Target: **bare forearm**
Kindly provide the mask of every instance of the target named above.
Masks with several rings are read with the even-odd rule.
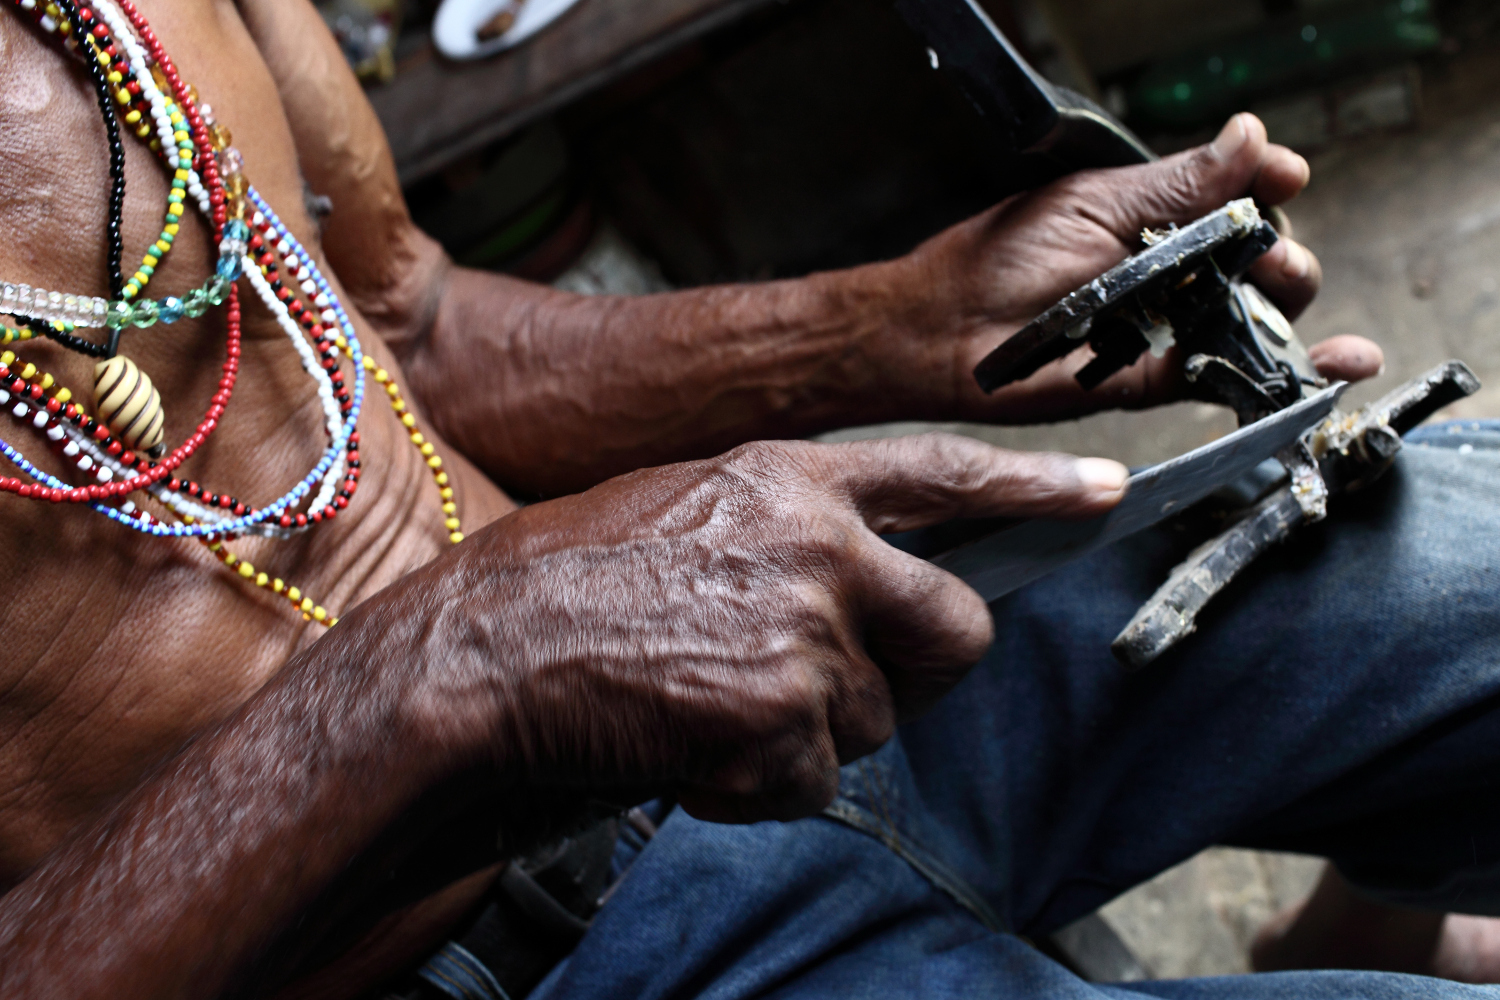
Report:
[[[232,718],[189,748],[102,821],[63,846],[0,902],[0,995],[10,997],[202,997],[245,987],[246,969],[283,930],[346,938],[373,918],[366,901],[426,833],[449,830],[477,802],[499,803],[500,822],[481,827],[489,850],[498,826],[512,852],[555,830],[586,796],[624,803],[674,790],[698,817],[741,822],[809,816],[826,806],[837,788],[838,766],[887,742],[900,711],[917,712],[960,678],[991,640],[984,603],[958,579],[882,543],[876,535],[966,516],[1089,516],[1119,500],[1126,470],[1110,486],[1065,456],[1010,454],[961,438],[932,437],[852,445],[760,444],[711,460],[642,471],[500,519],[351,612]],[[306,946],[272,951],[278,974],[315,957]]]
[[[239,0],[246,23],[272,69],[306,179],[335,202],[322,243],[344,291],[402,359],[412,394],[440,431],[497,480],[524,497],[570,492],[636,468],[717,453],[749,439],[801,435],[834,425],[898,412],[890,395],[901,388],[871,365],[867,342],[884,332],[891,309],[879,267],[796,282],[738,286],[632,299],[589,299],[455,266],[410,220],[380,126],[315,10],[307,0]]]
[[[409,725],[405,687],[385,671],[377,683],[365,666],[389,634],[368,620],[329,637],[296,660],[234,719],[193,745],[104,820],[60,849],[0,902],[0,991],[7,997],[215,996],[332,878],[432,780],[436,758]]]
[[[402,359],[414,393],[439,431],[503,485],[525,497],[573,492],[625,471],[719,453],[746,440],[803,436],[837,425],[876,421],[896,412],[916,416],[883,358],[895,301],[882,266],[794,281],[712,288],[640,297],[582,297],[490,274],[454,268],[448,275],[430,328],[404,350]]]

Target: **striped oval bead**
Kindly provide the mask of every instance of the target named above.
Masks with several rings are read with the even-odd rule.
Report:
[[[164,413],[159,392],[148,377],[133,361],[121,354],[96,364],[95,375],[95,406],[98,417],[126,447],[157,457],[163,452]]]

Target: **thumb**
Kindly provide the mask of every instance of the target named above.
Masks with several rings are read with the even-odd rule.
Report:
[[[1055,454],[1006,451],[967,437],[948,434],[928,434],[897,439],[857,442],[829,447],[842,450],[833,463],[840,472],[830,485],[853,503],[871,529],[878,534],[915,529],[960,517],[1092,517],[1113,507],[1124,495],[1129,470],[1115,461]]]
[[[1306,161],[1292,151],[1269,143],[1264,125],[1254,114],[1244,113],[1233,116],[1213,142],[1155,162],[1112,171],[1101,197],[1090,198],[1090,208],[1100,222],[1127,245],[1135,245],[1142,228],[1189,222],[1249,194],[1269,204],[1278,204],[1296,195],[1306,184],[1309,173]]]

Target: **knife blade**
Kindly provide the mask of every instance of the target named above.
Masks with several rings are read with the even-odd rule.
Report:
[[[935,556],[931,562],[965,580],[989,602],[1050,573],[1057,568],[1182,511],[1272,457],[1328,416],[1348,385],[1340,382],[1216,441],[1131,476],[1125,498],[1107,514],[1085,521],[1030,520]]]

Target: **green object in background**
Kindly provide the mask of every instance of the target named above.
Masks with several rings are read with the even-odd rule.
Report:
[[[546,235],[576,203],[576,186],[571,175],[569,150],[561,132],[551,120],[543,120],[504,145],[455,190],[435,180],[407,193],[414,220],[462,265],[498,269]]]
[[[495,269],[501,267],[522,250],[536,241],[562,219],[570,205],[567,188],[558,184],[543,197],[483,242],[460,256],[457,263],[470,267]]]
[[[1327,8],[1292,19],[1285,19],[1159,61],[1148,67],[1127,92],[1131,124],[1141,130],[1190,131],[1214,125],[1255,101],[1359,73],[1377,71],[1438,47],[1442,33],[1433,17],[1431,0],[1383,0],[1379,2]]]

